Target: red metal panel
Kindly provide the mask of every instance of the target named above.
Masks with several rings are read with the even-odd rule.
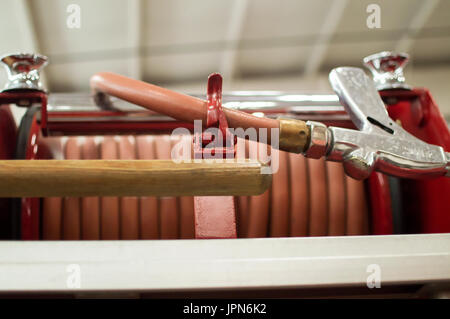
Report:
[[[381,95],[388,104],[388,111],[390,116],[395,120],[400,121],[403,128],[413,135],[428,143],[442,146],[448,153],[450,150],[450,133],[446,122],[439,109],[427,89],[418,88],[411,91],[387,91],[381,92]],[[409,198],[404,204],[410,214],[417,214],[420,219],[420,232],[427,233],[435,233],[450,232],[450,178],[442,177],[429,180],[418,181],[416,180],[402,180],[408,191]]]
[[[235,205],[233,196],[218,196],[198,197],[198,196],[194,198],[195,216],[195,238],[200,239],[237,238],[236,226]]]

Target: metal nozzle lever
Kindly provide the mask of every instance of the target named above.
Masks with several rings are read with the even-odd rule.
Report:
[[[400,177],[415,178],[433,177],[445,175],[450,177],[450,153],[446,153],[442,147],[426,143],[410,134],[392,120],[389,116],[382,100],[372,80],[360,68],[346,67],[341,67],[332,70],[329,76],[331,85],[359,131],[336,127],[328,127],[328,134],[317,134],[323,137],[326,147],[321,155],[316,157],[326,156],[328,160],[343,162],[345,171],[349,176],[359,179],[367,178],[373,170]],[[314,130],[323,131],[323,124],[307,121],[313,137]],[[309,151],[305,151],[306,157]]]

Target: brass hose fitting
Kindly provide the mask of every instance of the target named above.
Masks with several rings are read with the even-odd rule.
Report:
[[[284,118],[279,118],[280,128],[279,145],[279,149],[285,151],[296,153],[303,153],[306,149],[309,143],[310,137],[310,132],[309,128],[305,122],[300,120]]]

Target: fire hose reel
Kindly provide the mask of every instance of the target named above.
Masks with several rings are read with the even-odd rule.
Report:
[[[317,121],[305,121],[289,118],[261,118],[236,110],[222,107],[222,77],[218,74],[212,74],[208,80],[207,101],[170,91],[150,84],[109,73],[98,73],[91,78],[91,86],[95,94],[95,101],[102,106],[107,106],[110,95],[184,122],[203,120],[205,129],[216,128],[221,132],[224,148],[207,147],[213,138],[205,132],[194,135],[194,158],[206,159],[208,155],[222,154],[223,158],[234,158],[236,137],[230,133],[230,128],[279,130],[279,150],[302,154],[312,159],[324,158],[329,161],[342,162],[346,173],[356,179],[365,179],[375,171],[398,177],[418,179],[450,176],[450,154],[442,147],[428,143],[412,135],[390,118],[378,90],[400,89],[405,90],[411,89],[404,83],[402,70],[407,60],[406,55],[393,55],[385,52],[365,59],[375,77],[375,83],[359,68],[342,67],[332,70],[329,77],[331,85],[357,130],[348,128],[329,126]],[[88,195],[148,195],[167,196],[190,195],[208,195],[196,198],[196,212],[213,211],[212,206],[224,210],[214,218],[212,214],[196,215],[197,219],[206,218],[200,225],[210,225],[199,238],[217,238],[211,231],[211,225],[220,225],[212,220],[229,217],[229,221],[221,224],[231,225],[227,238],[236,236],[233,198],[224,195],[260,194],[270,186],[271,175],[258,174],[263,164],[253,161],[238,163],[234,161],[224,162],[222,167],[183,163],[182,167],[187,174],[174,174],[177,169],[169,161],[155,165],[152,161],[122,161],[118,164],[94,160],[42,161],[2,161],[0,168],[0,179],[9,179],[15,187],[1,187],[0,192],[1,197]],[[41,102],[40,127],[44,135],[48,132],[47,96],[40,81],[39,70],[48,62],[44,56],[21,54],[2,57],[2,62],[7,66],[10,81],[0,95],[2,103],[15,103],[24,107],[36,102]],[[178,179],[181,187],[161,190],[157,185],[167,178]],[[215,195],[221,195],[220,200],[229,204],[217,205]],[[131,187],[110,187],[116,182]],[[202,178],[191,178],[200,171]],[[47,172],[43,178],[42,169]],[[222,228],[219,233],[227,232]]]
[[[276,121],[276,128],[280,128],[280,149],[297,153],[302,153],[311,158],[319,158],[324,156],[329,160],[343,162],[347,174],[356,179],[367,178],[373,170],[401,177],[415,178],[434,177],[442,175],[449,175],[450,155],[442,147],[428,144],[411,135],[389,117],[384,104],[377,90],[394,88],[409,89],[404,82],[403,68],[408,59],[408,55],[383,52],[365,58],[364,61],[374,75],[375,83],[359,68],[342,67],[332,70],[329,77],[331,85],[358,131],[344,128],[328,127],[318,122],[283,119]],[[185,109],[187,105],[180,105],[184,101],[193,104],[192,98],[178,94],[141,82],[110,74],[97,74],[90,81],[97,94],[105,93],[129,100],[137,104],[182,120],[191,119],[203,119],[206,113],[207,128],[217,124],[229,147],[209,152],[230,152],[234,144],[229,135],[227,117],[221,106],[221,95],[222,77],[218,74],[211,75],[208,81],[207,110],[199,110],[197,106],[191,114],[183,114],[177,110]],[[45,56],[33,54],[14,54],[5,56],[1,59],[8,72],[9,81],[2,93],[7,94],[24,91],[32,94],[28,103],[41,96],[44,91],[38,71],[47,64],[48,60]],[[275,121],[269,124],[235,110],[238,123],[248,127],[255,123],[260,127],[273,128]],[[41,123],[45,132],[46,116],[46,103],[42,107]],[[149,88],[161,95],[157,100],[156,94],[137,92],[141,89]],[[115,83],[122,93],[112,87]],[[164,104],[171,106],[173,108],[163,108]],[[24,102],[22,97],[15,102]],[[16,98],[11,96],[12,102]]]

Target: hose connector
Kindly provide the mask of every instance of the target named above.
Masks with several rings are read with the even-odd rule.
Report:
[[[303,153],[307,147],[310,137],[310,131],[308,126],[306,122],[300,120],[285,118],[279,118],[280,125],[279,144],[279,149],[285,151],[296,153]]]

